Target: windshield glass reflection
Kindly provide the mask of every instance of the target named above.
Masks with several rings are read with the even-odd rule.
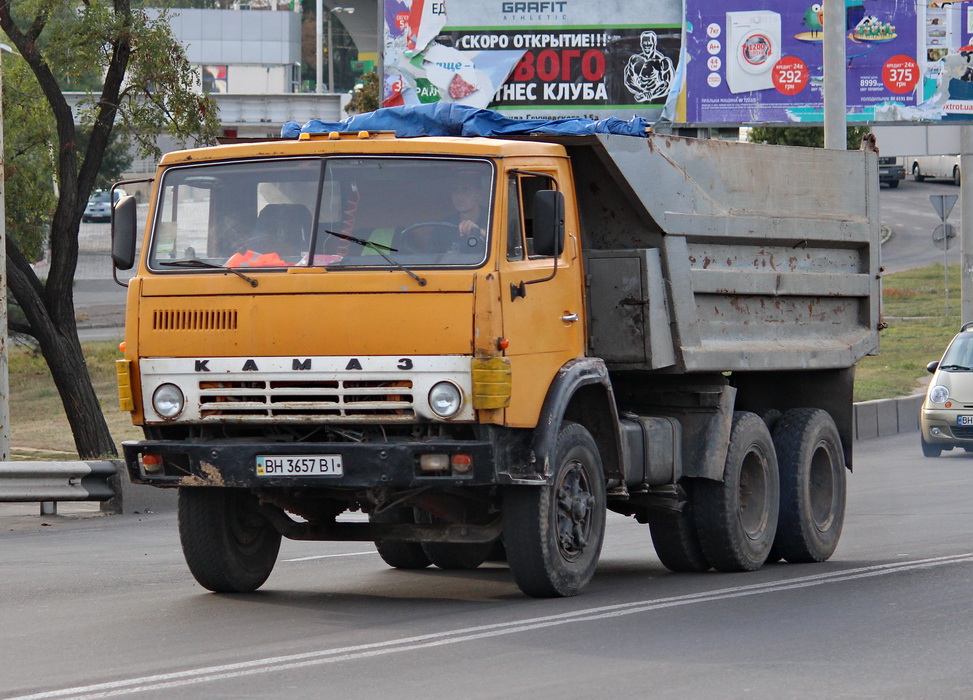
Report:
[[[320,265],[329,267],[476,266],[485,261],[490,218],[493,175],[491,163],[483,161],[419,158],[333,158],[245,162],[170,169],[163,179],[149,256],[150,267],[157,270],[211,270],[209,266],[270,269],[304,265]]]

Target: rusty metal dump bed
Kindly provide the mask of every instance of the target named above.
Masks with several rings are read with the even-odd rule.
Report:
[[[612,135],[559,140],[570,152],[580,210],[589,282],[591,352],[616,369],[650,369],[681,372],[844,368],[877,350],[880,303],[877,157],[875,153],[775,146],[653,135],[646,140]]]

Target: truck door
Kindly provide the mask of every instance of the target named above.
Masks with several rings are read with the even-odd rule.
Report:
[[[534,250],[532,232],[534,194],[540,190],[560,188],[553,172],[549,175],[540,170],[535,172],[512,171],[508,174],[506,205],[506,252],[501,264],[501,298],[504,336],[509,344],[506,354],[511,363],[513,386],[510,406],[506,413],[506,424],[518,427],[533,427],[550,384],[559,368],[568,360],[584,354],[584,315],[578,228],[573,204],[568,202],[565,208],[565,247],[555,266],[555,258],[538,256]]]

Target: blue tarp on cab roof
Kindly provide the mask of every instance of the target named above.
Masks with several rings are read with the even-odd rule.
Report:
[[[291,120],[282,127],[281,136],[285,138],[297,138],[300,133],[315,133],[372,131],[394,131],[397,137],[442,136],[502,136],[531,134],[570,135],[612,134],[645,137],[648,125],[644,118],[634,117],[628,121],[612,117],[601,120],[574,118],[550,120],[542,119],[514,119],[503,116],[496,112],[453,103],[433,103],[435,104],[381,108],[373,112],[354,115],[339,122],[310,121],[302,126]]]

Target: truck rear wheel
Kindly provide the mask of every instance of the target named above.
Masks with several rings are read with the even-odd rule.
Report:
[[[510,568],[517,584],[525,594],[535,597],[565,597],[580,594],[593,576],[600,555],[606,520],[606,500],[603,468],[596,444],[588,431],[578,424],[564,422],[560,428],[552,458],[553,472],[550,484],[540,487],[509,486],[504,493],[503,511],[504,543]]]
[[[819,409],[803,408],[787,411],[776,426],[773,436],[779,462],[781,499],[774,550],[790,563],[826,561],[833,553],[840,537],[845,513],[846,481],[844,458],[839,434],[832,418],[827,412]]]
[[[375,541],[375,546],[381,558],[391,567],[403,569],[422,569],[430,566],[431,562],[424,552],[421,544],[417,542],[391,541]],[[369,515],[369,521],[373,523],[384,524],[416,523],[413,508],[400,507]]]
[[[178,520],[180,537],[185,559],[193,576],[201,586],[217,593],[250,592],[256,590],[267,580],[275,565],[282,536],[258,509],[259,503],[255,495],[241,489],[202,487],[184,487],[179,489],[178,502]]]
[[[675,572],[704,572],[711,568],[701,547],[693,511],[691,485],[683,484],[688,492],[689,500],[684,505],[681,513],[673,515],[657,515],[650,523],[651,536],[655,550],[662,564],[668,569]]]
[[[779,509],[779,480],[777,460],[772,438],[763,420],[752,412],[734,412],[722,483],[700,478],[694,486],[694,512],[702,549],[709,563],[719,571],[749,571],[759,569],[766,560],[774,540]]]

